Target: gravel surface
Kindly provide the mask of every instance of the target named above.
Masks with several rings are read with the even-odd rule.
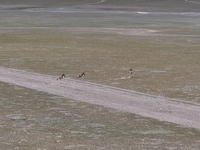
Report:
[[[193,128],[200,129],[200,104],[196,103],[191,103],[179,100],[174,99],[170,99],[163,97],[158,97],[137,92],[98,84],[87,82],[83,80],[76,80],[68,78],[65,78],[61,80],[55,80],[58,78],[54,76],[40,74],[13,69],[0,67],[0,81],[24,87],[57,95],[61,96],[75,100],[99,105],[106,107],[128,112],[151,118],[157,119],[161,121],[173,122],[174,123]]]

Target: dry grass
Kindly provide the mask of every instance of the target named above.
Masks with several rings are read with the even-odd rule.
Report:
[[[70,100],[57,96],[49,95],[42,92],[38,92],[16,86],[0,83],[1,99],[0,104],[5,107],[1,108],[0,127],[0,149],[8,150],[11,149],[34,150],[45,149],[53,150],[76,149],[86,150],[91,149],[103,149],[108,150],[125,149],[129,150],[136,149],[199,149],[199,138],[200,134],[198,130],[185,128],[171,123],[157,121],[152,119],[141,117],[140,116],[103,107]]]
[[[156,35],[149,36],[139,35],[128,36],[119,34],[115,31],[107,29],[94,29],[89,32],[87,28],[30,28],[4,28],[4,32],[7,30],[11,34],[3,33],[1,39],[1,45],[2,49],[1,60],[1,66],[33,71],[48,74],[59,75],[63,73],[67,74],[68,77],[76,78],[79,73],[86,72],[86,80],[103,84],[111,85],[119,87],[162,96],[187,100],[195,102],[199,102],[200,92],[199,78],[200,72],[199,67],[200,63],[199,56],[199,45],[196,37],[181,36],[179,37]],[[123,80],[123,77],[127,77],[129,68],[133,68],[135,77],[130,80]],[[136,34],[141,32],[136,30]]]
[[[48,13],[42,12],[34,12],[12,11],[0,13],[0,66],[9,67],[13,68],[58,76],[64,73],[69,77],[76,78],[79,73],[85,72],[87,81],[110,85],[146,93],[185,100],[200,103],[200,70],[199,17],[194,15],[166,14],[152,14],[144,15],[126,12],[118,12],[113,13],[105,11],[92,13],[83,11],[66,13],[51,13],[51,9]],[[1,83],[0,90],[1,102],[0,131],[0,149],[85,149],[195,149],[199,149],[199,131],[182,127],[169,123],[157,121],[127,113],[119,112],[101,107],[67,100],[63,98],[50,95]],[[129,80],[122,78],[128,76],[127,73],[131,67],[134,71],[134,77]]]

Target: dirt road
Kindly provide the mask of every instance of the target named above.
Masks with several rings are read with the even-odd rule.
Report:
[[[157,119],[161,121],[165,121],[174,123],[193,128],[200,129],[200,104],[196,104],[177,100],[160,97],[153,96],[128,90],[113,87],[86,82],[82,80],[76,80],[67,78],[60,80],[56,80],[57,77],[53,76],[40,74],[29,72],[13,69],[0,67],[0,81],[24,87],[57,95],[65,97],[71,99],[75,100],[99,105],[140,115],[146,117]]]

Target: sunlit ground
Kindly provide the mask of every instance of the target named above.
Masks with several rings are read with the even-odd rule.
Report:
[[[200,59],[199,28],[198,21],[196,16],[165,14],[157,15],[125,14],[99,13],[41,13],[37,12],[31,13],[21,11],[13,16],[13,11],[0,14],[0,19],[5,21],[0,23],[1,40],[0,43],[0,66],[15,68],[47,74],[58,75],[65,73],[68,77],[75,78],[82,72],[86,72],[86,80],[93,82],[115,86],[155,95],[192,101],[193,102],[200,102]],[[128,74],[130,67],[134,72],[134,78],[127,80],[123,80]]]
[[[86,12],[68,12],[63,13],[47,12],[6,11],[0,13],[0,66],[59,76],[64,73],[71,78],[76,78],[78,74],[85,72],[86,76],[83,80],[133,90],[144,93],[183,100],[198,103],[200,102],[200,46],[199,42],[200,36],[199,24],[200,20],[198,16],[192,15],[166,14],[111,13],[104,11],[96,13]],[[200,145],[199,136],[199,131],[182,127],[171,123],[161,122],[132,114],[102,107],[78,102],[60,97],[15,86],[1,83],[0,90],[1,115],[0,118],[0,149],[95,149],[189,149],[198,149]],[[132,68],[134,76],[130,79],[126,79],[129,68]]]
[[[197,130],[185,128],[171,123],[161,122],[151,119],[128,113],[106,108],[104,107],[78,102],[57,96],[47,94],[24,88],[3,83],[0,83],[1,97],[0,105],[4,107],[0,111],[1,115],[0,120],[0,149],[17,149],[42,150],[46,149],[51,150],[60,149],[79,149],[83,150],[94,149],[114,150],[119,149],[119,150],[124,149],[128,150],[137,149],[194,149],[198,150],[200,142],[199,140],[200,132]]]

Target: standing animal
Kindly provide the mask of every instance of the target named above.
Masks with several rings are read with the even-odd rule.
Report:
[[[79,78],[83,78],[85,75],[84,71],[82,74],[77,77]]]
[[[65,74],[62,74],[61,76],[56,79],[59,80],[60,78],[60,80],[64,78],[65,78]]]
[[[129,69],[129,77],[127,78],[132,78],[133,72],[133,70],[131,69]]]

